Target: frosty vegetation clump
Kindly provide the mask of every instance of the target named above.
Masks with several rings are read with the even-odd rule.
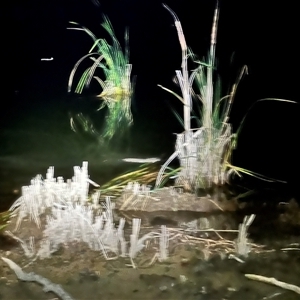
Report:
[[[139,235],[141,219],[133,219],[129,248],[124,233],[125,218],[121,218],[116,226],[114,222],[113,213],[114,205],[108,196],[104,205],[100,207],[99,202],[100,193],[99,190],[89,197],[89,184],[99,187],[100,186],[90,180],[87,169],[88,165],[85,161],[81,167],[74,167],[74,175],[71,180],[64,181],[62,177],[54,178],[54,167],[50,167],[47,172],[45,180],[41,175],[37,175],[31,182],[31,185],[22,188],[22,196],[14,203],[10,209],[17,217],[17,225],[15,230],[20,229],[21,222],[24,218],[28,218],[43,230],[43,237],[36,255],[41,258],[46,258],[59,249],[60,245],[67,245],[71,243],[82,242],[86,243],[91,250],[97,251],[101,251],[105,259],[113,259],[119,256],[124,257],[128,256],[131,260],[133,268],[135,266],[133,260],[137,255],[145,246],[146,239],[157,238],[162,239],[160,248],[159,248],[161,260],[167,259],[168,255],[168,250],[164,248],[168,246],[166,229],[162,229],[162,233],[156,232],[150,232],[141,237]],[[30,251],[25,251],[25,255],[29,257],[34,257],[34,237],[30,237]],[[23,246],[27,246],[25,242],[9,233],[13,237],[19,241]],[[138,189],[134,191],[136,193],[145,191]]]
[[[162,225],[159,230],[147,230],[140,234],[141,224],[141,219],[137,218],[132,219],[131,232],[124,232],[125,218],[120,218],[115,224],[114,211],[114,204],[108,195],[105,199],[105,203],[100,203],[100,189],[89,195],[89,185],[100,186],[90,180],[87,169],[88,165],[85,161],[81,167],[74,167],[74,176],[65,182],[62,177],[54,178],[54,168],[50,167],[47,172],[45,180],[41,175],[37,175],[31,182],[29,186],[23,187],[22,196],[14,203],[10,209],[16,217],[16,231],[20,229],[22,220],[26,219],[35,224],[42,232],[42,240],[32,236],[27,236],[24,241],[9,231],[5,232],[19,242],[24,252],[25,256],[31,259],[48,258],[62,246],[69,247],[77,243],[85,243],[92,251],[99,251],[106,260],[122,257],[129,258],[131,267],[136,268],[137,264],[134,261],[142,250],[146,251],[150,249],[154,250],[153,257],[150,266],[155,260],[164,261],[169,258],[169,244],[172,240],[175,246],[183,240],[191,229],[174,228],[172,229]],[[228,241],[227,246],[231,245],[225,253],[237,253],[245,258],[251,249],[247,236],[247,231],[255,216],[251,216],[249,219],[245,219],[239,230],[237,241]],[[123,185],[123,194],[120,198],[124,200],[125,194],[125,204],[133,199],[134,197],[156,201],[162,200],[151,196],[150,186],[141,185],[136,182]],[[202,243],[205,251],[209,251],[211,241],[195,237],[190,243]],[[215,244],[224,247],[224,238],[219,241],[214,241]],[[207,225],[202,231],[215,231]],[[199,230],[193,227],[191,231],[196,232]]]
[[[39,228],[41,228],[41,222],[40,217],[45,211],[48,208],[65,206],[74,203],[78,202],[82,204],[86,203],[88,198],[89,186],[90,183],[98,187],[99,185],[90,180],[88,174],[88,163],[84,161],[81,168],[77,166],[74,167],[74,176],[66,181],[61,177],[54,178],[54,167],[49,167],[47,171],[45,180],[41,175],[38,175],[32,179],[30,186],[22,186],[22,196],[11,206],[10,211],[13,211],[18,214],[18,218],[16,226],[16,230],[20,227],[22,220],[27,217],[34,221]]]
[[[52,215],[46,217],[46,225],[44,231],[44,241],[40,251],[40,256],[49,256],[58,249],[61,244],[68,244],[74,242],[83,242],[87,244],[90,249],[97,251],[101,251],[107,260],[109,258],[108,251],[113,253],[116,255],[119,253],[118,248],[119,241],[118,232],[123,228],[115,228],[111,217],[108,211],[99,214],[95,214],[91,206],[83,206],[79,204],[68,204],[64,209],[53,207],[52,210]],[[120,225],[124,225],[124,222],[120,222]]]

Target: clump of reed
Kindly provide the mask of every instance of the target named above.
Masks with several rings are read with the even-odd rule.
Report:
[[[180,166],[179,172],[176,180],[176,184],[184,187],[186,191],[193,192],[200,190],[206,190],[225,185],[232,174],[238,174],[243,173],[263,179],[267,178],[254,172],[239,167],[233,166],[231,161],[233,150],[236,148],[238,136],[245,120],[245,117],[241,123],[239,128],[236,133],[232,133],[232,127],[229,122],[230,114],[238,86],[242,78],[247,72],[247,66],[242,67],[238,75],[236,80],[230,89],[228,94],[222,96],[221,85],[221,81],[216,71],[215,57],[219,14],[219,5],[217,1],[214,13],[211,34],[210,46],[208,58],[202,61],[198,59],[191,49],[188,48],[180,21],[174,11],[164,4],[163,5],[170,13],[173,16],[182,52],[182,59],[181,70],[176,70],[176,79],[181,90],[181,95],[180,95],[169,89],[160,85],[159,86],[172,94],[182,102],[183,106],[183,118],[184,132],[177,134],[175,147],[175,151],[165,163],[160,170],[156,183],[157,186],[161,184],[165,170],[175,158],[179,158]],[[189,72],[188,67],[188,58],[197,66],[193,71]],[[260,101],[273,100],[271,101],[294,102],[289,100],[270,98],[259,100]],[[191,128],[191,120],[196,118],[199,125],[195,128]],[[199,113],[195,116],[196,107]]]
[[[220,83],[218,78],[214,83],[215,57],[215,51],[217,39],[217,33],[219,14],[219,8],[218,3],[215,9],[212,27],[210,48],[208,58],[206,62],[199,61],[191,50],[187,46],[181,24],[177,16],[166,4],[162,5],[171,13],[174,19],[182,52],[182,69],[176,71],[177,80],[181,90],[182,96],[164,87],[160,86],[177,97],[183,103],[184,129],[183,133],[177,134],[177,138],[173,158],[178,157],[180,162],[181,169],[178,175],[177,184],[182,185],[188,190],[193,191],[199,189],[208,188],[214,185],[221,185],[225,183],[227,171],[235,141],[231,126],[228,122],[230,110],[233,102],[238,83],[245,70],[244,68],[237,82],[233,86],[230,94],[224,97],[220,97]],[[199,128],[191,128],[191,122],[193,107],[193,102],[197,101],[196,105],[199,107]],[[190,75],[188,69],[188,58],[191,58],[198,65],[196,69],[192,71]],[[197,92],[192,88],[197,86]]]
[[[93,41],[93,45],[87,54],[78,60],[70,73],[68,85],[68,91],[71,92],[74,81],[75,73],[81,64],[88,59],[92,64],[85,69],[75,89],[75,93],[82,93],[85,88],[89,88],[92,80],[95,80],[99,85],[102,91],[96,96],[103,101],[99,109],[107,108],[107,113],[105,119],[105,124],[102,135],[103,139],[109,140],[118,132],[122,133],[126,129],[130,127],[133,121],[131,110],[131,102],[134,91],[134,80],[131,76],[132,66],[129,62],[129,39],[128,30],[125,31],[125,49],[124,52],[121,45],[116,37],[114,30],[108,18],[104,16],[104,20],[102,26],[109,35],[112,41],[111,45],[105,38],[98,38],[87,28],[75,22],[69,22],[74,26],[67,29],[83,31],[89,35]],[[95,73],[100,70],[101,76]]]

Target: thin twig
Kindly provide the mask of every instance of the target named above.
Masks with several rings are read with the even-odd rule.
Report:
[[[72,300],[75,298],[72,298],[69,294],[64,291],[60,285],[52,283],[52,282],[45,278],[32,272],[28,273],[25,273],[20,266],[19,266],[11,260],[7,258],[2,257],[2,259],[15,273],[19,280],[23,281],[36,282],[44,286],[43,289],[44,292],[52,292],[54,293],[63,300]]]
[[[259,275],[253,274],[245,274],[245,278],[246,277],[253,280],[259,281],[270,284],[280,287],[284,289],[290,290],[298,294],[300,294],[300,287],[280,281],[272,277],[267,277]]]

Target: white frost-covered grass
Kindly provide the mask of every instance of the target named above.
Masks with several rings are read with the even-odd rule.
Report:
[[[39,251],[39,255],[43,257],[49,257],[54,252],[63,244],[68,244],[74,242],[83,242],[87,244],[91,250],[101,251],[106,259],[110,257],[108,253],[114,253],[114,257],[119,254],[119,242],[124,244],[124,241],[119,238],[118,231],[122,231],[123,221],[120,222],[119,228],[116,228],[114,224],[111,215],[107,211],[100,213],[94,211],[91,205],[86,205],[86,206],[79,204],[69,204],[63,208],[53,207],[52,210],[52,214],[46,216],[46,225],[43,232],[44,238],[42,245]],[[111,200],[107,199],[107,203]]]
[[[11,206],[10,210],[14,212],[17,219],[15,231],[19,229],[24,218],[34,221],[38,228],[43,229],[43,238],[37,251],[36,255],[41,258],[46,258],[59,249],[60,245],[66,245],[76,242],[83,242],[87,244],[89,248],[95,251],[101,251],[103,255],[106,259],[112,259],[119,256],[124,257],[129,257],[134,268],[135,266],[133,260],[145,246],[145,242],[149,239],[156,238],[162,239],[161,246],[159,249],[162,260],[167,258],[167,244],[165,230],[161,233],[157,232],[150,232],[141,237],[139,235],[141,219],[133,219],[132,232],[129,243],[126,241],[124,231],[125,219],[121,218],[116,227],[113,217],[113,212],[114,204],[110,201],[110,197],[106,197],[106,203],[102,208],[99,204],[100,191],[96,191],[88,200],[89,190],[89,184],[98,185],[90,180],[87,169],[88,164],[84,161],[82,167],[74,167],[74,176],[65,182],[62,177],[54,178],[54,167],[50,167],[47,172],[45,180],[40,174],[31,180],[31,184],[22,188],[22,196]],[[34,237],[30,237],[31,241],[31,251],[25,251],[25,255],[32,257],[35,248],[33,244]],[[23,245],[27,243],[9,233]],[[45,223],[41,221],[42,214],[45,219]]]
[[[87,202],[88,198],[89,184],[91,183],[95,186],[100,186],[89,179],[88,172],[88,162],[83,162],[82,167],[74,166],[74,176],[65,182],[63,177],[54,178],[54,167],[49,167],[47,171],[45,179],[40,175],[38,175],[32,179],[30,186],[22,186],[22,196],[11,206],[10,211],[13,211],[18,214],[18,217],[16,225],[16,230],[20,227],[22,220],[27,217],[34,221],[39,228],[41,228],[41,223],[40,216],[44,213],[47,208],[59,207],[61,208],[76,203],[83,205]]]
[[[136,268],[135,260],[141,251],[147,249],[149,245],[158,245],[151,248],[156,250],[153,260],[157,258],[160,262],[169,258],[169,242],[183,233],[175,229],[171,232],[166,226],[161,226],[161,231],[152,231],[140,236],[141,219],[136,218],[132,220],[132,231],[127,238],[124,233],[125,219],[120,218],[116,227],[113,215],[114,204],[108,196],[104,205],[99,205],[100,190],[89,196],[89,184],[98,185],[89,179],[87,168],[88,164],[84,162],[82,167],[74,167],[74,176],[65,182],[62,177],[54,178],[54,167],[49,168],[45,179],[39,174],[32,180],[30,185],[22,188],[23,194],[9,209],[14,212],[16,219],[16,230],[20,229],[23,218],[33,221],[42,232],[43,236],[39,245],[35,245],[36,236],[27,236],[28,241],[24,241],[10,232],[6,232],[18,241],[23,249],[26,256],[30,258],[48,258],[61,247],[83,242],[92,250],[101,252],[105,259],[114,259],[118,257],[126,257],[130,259],[132,267]],[[247,238],[247,230],[255,217],[253,215],[240,226],[237,240],[231,243],[235,246],[234,252],[247,257],[250,250],[250,244]],[[123,188],[125,193],[130,192],[134,195],[150,197],[150,188],[141,186],[137,183],[132,183]]]

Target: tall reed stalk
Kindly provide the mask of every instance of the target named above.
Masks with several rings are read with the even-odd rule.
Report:
[[[176,150],[171,159],[178,157],[180,162],[181,170],[178,175],[177,184],[182,185],[187,189],[191,191],[210,187],[213,185],[223,185],[226,179],[227,167],[229,164],[234,143],[231,125],[228,123],[229,115],[238,83],[247,68],[243,69],[237,81],[233,86],[230,94],[220,99],[219,79],[214,82],[215,58],[219,12],[219,5],[217,1],[214,13],[211,35],[210,46],[207,62],[202,62],[198,60],[191,50],[187,48],[185,39],[181,25],[177,16],[167,5],[162,4],[173,16],[179,39],[182,51],[182,69],[176,71],[177,79],[183,96],[181,96],[166,88],[158,85],[174,95],[183,103],[184,109],[184,127],[185,131],[177,136],[175,148]],[[197,101],[198,107],[200,102],[200,128],[191,128],[192,98]],[[191,57],[193,61],[199,65],[189,76],[187,64],[188,57]],[[170,159],[162,168],[160,175],[162,175],[164,170],[171,161]],[[197,94],[193,89],[194,83],[198,89]],[[161,180],[160,176],[157,177],[157,185],[159,185]]]
[[[176,75],[181,91],[182,95],[177,94],[171,90],[160,85],[160,87],[177,97],[183,104],[183,116],[184,132],[177,135],[175,147],[175,151],[162,167],[158,174],[156,182],[156,186],[160,186],[162,182],[165,171],[170,163],[177,157],[179,158],[180,166],[178,175],[176,180],[176,184],[181,185],[188,191],[195,191],[225,184],[231,174],[236,173],[238,174],[243,173],[267,181],[280,181],[239,167],[233,166],[231,162],[232,153],[237,143],[237,139],[247,115],[243,119],[236,133],[232,133],[232,127],[229,121],[230,114],[238,86],[244,74],[247,74],[247,66],[243,67],[227,95],[221,97],[221,85],[219,77],[215,72],[215,57],[217,38],[217,34],[219,15],[219,4],[217,0],[214,12],[211,34],[210,47],[208,57],[206,61],[202,61],[198,60],[195,54],[187,46],[180,21],[176,15],[167,5],[162,4],[173,16],[179,39],[182,51],[182,59],[181,70],[176,70]],[[195,128],[191,128],[192,105],[194,102],[199,109],[199,115],[198,119],[199,127]],[[188,57],[199,66],[189,74],[187,64]],[[272,98],[267,98],[256,101],[277,101],[289,103],[294,103],[296,102],[284,99]],[[196,87],[196,92],[192,87]],[[252,105],[248,111],[252,109]]]

